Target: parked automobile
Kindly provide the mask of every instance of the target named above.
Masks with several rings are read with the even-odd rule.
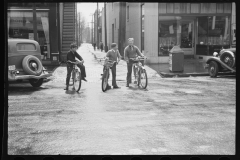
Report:
[[[209,58],[206,63],[205,68],[208,69],[208,70],[210,77],[217,77],[218,73],[221,72],[227,72],[236,73],[236,49],[235,45],[228,49],[222,49],[219,53],[215,52],[213,53],[213,57]]]
[[[46,73],[46,71],[42,64],[41,57],[41,53],[39,43],[36,41],[28,39],[10,39],[12,38],[8,39],[8,82],[20,81],[24,80],[28,80],[33,87],[40,87],[43,83],[44,78],[46,78],[52,76],[52,73]]]

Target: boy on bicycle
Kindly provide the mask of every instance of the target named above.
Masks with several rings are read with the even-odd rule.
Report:
[[[76,52],[77,48],[77,45],[75,43],[71,43],[70,48],[70,49],[67,54],[67,61],[75,62],[80,69],[81,70],[81,74],[82,80],[87,81],[85,78],[86,76],[85,66],[83,65],[84,61],[82,57]],[[67,71],[66,86],[65,90],[68,90],[70,78],[71,77],[71,73],[73,69],[73,64],[68,62],[67,63]],[[75,57],[79,59],[80,61],[80,62],[75,60]]]
[[[116,88],[121,88],[117,86],[116,81],[116,64],[118,64],[119,60],[120,62],[121,57],[120,53],[119,53],[117,44],[116,43],[112,43],[111,46],[111,50],[108,51],[106,55],[106,59],[108,59],[112,61],[116,61],[111,68],[112,72],[112,84],[113,88],[118,89]],[[110,87],[108,84],[107,89],[111,89],[111,85]]]
[[[140,51],[137,46],[133,45],[134,41],[134,39],[133,38],[129,38],[128,40],[128,44],[129,44],[124,50],[124,59],[126,60],[127,64],[127,71],[128,69],[127,76],[127,82],[126,87],[129,87],[129,83],[133,82],[132,81],[131,79],[132,69],[133,63],[137,63],[133,61],[129,58],[136,58],[137,56],[144,57],[144,56]]]

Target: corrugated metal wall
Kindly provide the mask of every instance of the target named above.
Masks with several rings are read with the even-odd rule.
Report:
[[[68,51],[70,48],[70,44],[76,40],[76,36],[75,32],[76,28],[75,24],[76,4],[74,3],[63,3],[63,20],[61,25],[63,26],[62,29],[62,36],[61,57],[62,60],[66,60],[66,55]]]

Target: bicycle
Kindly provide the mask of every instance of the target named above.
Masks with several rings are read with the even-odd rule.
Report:
[[[77,64],[76,62],[66,61],[73,64],[73,68],[69,84],[69,86],[73,86],[73,90],[76,90],[77,93],[80,89],[81,87],[81,72],[79,68],[78,69]]]
[[[109,76],[109,70],[114,64],[115,63],[117,62],[115,61],[114,61],[106,59],[101,59],[104,60],[104,66],[103,64],[104,68],[102,76],[102,90],[104,93],[107,89]]]
[[[141,62],[143,60],[147,59],[146,57],[142,57],[138,58],[139,57],[135,58],[131,58],[129,59],[138,63],[133,63],[133,67],[134,75],[135,80],[137,80],[137,85],[144,89],[146,89],[148,84],[148,80],[146,71],[144,67]]]

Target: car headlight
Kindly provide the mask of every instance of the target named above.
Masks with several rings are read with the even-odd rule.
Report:
[[[219,54],[216,52],[214,52],[213,55],[215,57]]]

